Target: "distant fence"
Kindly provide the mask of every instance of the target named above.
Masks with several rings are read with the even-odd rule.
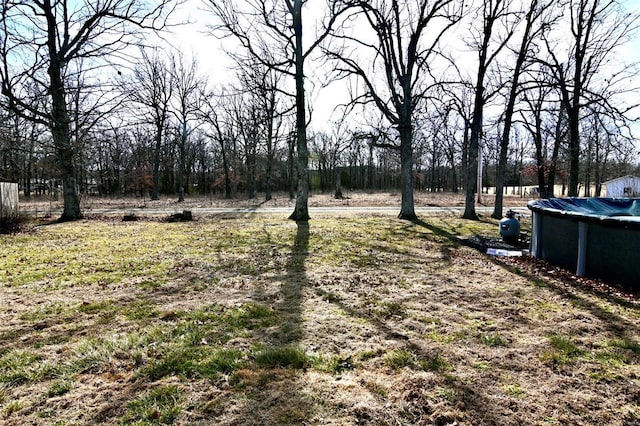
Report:
[[[18,217],[18,184],[14,183],[0,182],[0,219],[12,219]]]

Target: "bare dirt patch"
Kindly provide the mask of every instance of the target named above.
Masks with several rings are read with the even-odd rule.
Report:
[[[600,295],[551,274],[539,274],[527,266],[487,256],[461,244],[456,237],[495,232],[495,222],[466,222],[453,215],[429,216],[419,225],[384,216],[358,217],[319,216],[306,225],[263,214],[224,218],[217,216],[181,223],[149,221],[88,220],[39,228],[33,233],[2,237],[0,252],[0,421],[4,424],[194,424],[451,425],[591,424],[630,425],[640,422],[640,308],[635,301]]]

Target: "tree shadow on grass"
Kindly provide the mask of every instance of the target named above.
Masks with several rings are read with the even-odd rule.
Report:
[[[582,292],[591,293],[611,303],[635,310],[640,314],[640,308],[636,305],[607,294],[577,287],[570,283],[561,282],[550,279],[528,272],[509,264],[498,257],[485,255],[490,262],[510,272],[523,278],[537,286],[541,286],[550,290],[574,304],[587,310],[603,322],[614,336],[632,343],[640,333],[638,325],[597,304],[580,294]],[[415,224],[426,228],[439,235],[452,241],[459,245],[463,240],[448,231],[417,219]]]
[[[535,285],[543,287],[570,301],[574,306],[583,308],[591,313],[605,324],[611,334],[626,341],[638,343],[637,339],[640,334],[640,329],[637,323],[625,319],[611,310],[606,309],[579,293],[589,293],[610,303],[615,305],[619,305],[633,310],[640,315],[640,306],[620,298],[593,290],[581,288],[570,282],[565,282],[560,279],[551,279],[532,273],[526,271],[507,263],[496,257],[489,257],[491,262],[516,275],[523,277]]]
[[[454,399],[450,404],[456,407],[455,411],[462,413],[473,413],[473,419],[482,419],[483,424],[503,424],[507,418],[517,422],[515,416],[527,416],[526,409],[522,404],[502,405],[496,402],[497,400],[487,389],[461,379],[445,371],[435,372],[446,384],[446,388],[453,391]],[[385,319],[372,316],[368,310],[354,305],[347,300],[316,286],[314,289],[317,294],[334,305],[349,316],[368,323],[374,327],[379,335],[391,341],[396,348],[413,353],[419,359],[428,360],[442,352],[446,359],[448,351],[440,345],[429,343],[411,333],[406,333],[392,322]],[[633,336],[638,336],[638,326],[629,321],[577,292],[564,290],[561,284],[544,281],[543,286],[567,299],[573,304],[591,312],[605,324],[612,335],[620,337],[626,342],[635,343]],[[424,227],[444,239],[444,246],[448,252],[451,248],[460,246],[463,242],[458,236],[440,227],[421,221],[415,221],[416,225]],[[455,420],[433,406],[432,401],[428,401],[423,413],[428,413],[433,424],[449,423]],[[485,256],[489,260],[537,286],[541,286],[541,280],[537,276],[510,269],[497,258]],[[490,370],[480,374],[489,384],[499,380],[495,372]],[[467,309],[473,310],[474,302],[469,299]],[[513,354],[518,357],[518,351],[514,349]],[[493,303],[485,300],[477,303]],[[504,368],[510,368],[507,361]]]
[[[286,276],[281,288],[281,299],[279,305],[279,309],[282,316],[282,320],[278,337],[276,343],[280,345],[293,345],[299,343],[302,337],[302,303],[304,287],[308,287],[309,281],[306,268],[307,256],[308,258],[310,230],[308,222],[298,222],[296,235],[293,246],[286,265]]]
[[[283,274],[274,276],[272,282],[281,286],[276,294],[266,294],[260,286],[256,288],[252,297],[256,302],[261,303],[270,298],[274,299],[273,308],[277,314],[278,322],[274,327],[258,330],[255,336],[259,346],[248,369],[237,373],[241,381],[235,386],[247,397],[242,399],[242,403],[231,410],[224,409],[226,424],[249,425],[276,424],[303,424],[308,422],[313,411],[313,403],[305,399],[304,382],[300,380],[301,371],[307,367],[307,360],[303,349],[299,346],[303,336],[302,317],[303,294],[309,283],[306,264],[309,253],[310,228],[308,222],[298,222],[293,244],[281,248],[290,247],[286,262],[283,266]],[[270,235],[267,235],[268,245],[273,245],[270,241]]]
[[[393,342],[394,350],[406,351],[416,356],[416,359],[425,361],[447,359],[446,351],[436,345],[425,345],[423,340],[395,328],[389,320],[371,315],[369,311],[352,306],[345,300],[320,288],[316,287],[315,292],[324,299],[328,300],[347,315],[360,321],[370,324],[377,330],[377,334],[385,339]],[[497,413],[498,408],[493,405],[488,397],[475,386],[457,379],[445,369],[434,368],[433,372],[439,378],[434,382],[424,382],[426,386],[431,386],[440,381],[446,383],[446,387],[452,390],[456,400],[450,403],[456,406],[458,411],[474,413],[476,417],[484,419],[487,424],[500,424],[504,417]],[[420,389],[402,395],[410,400],[400,401],[401,405],[408,407],[418,404],[413,410],[404,411],[406,421],[418,424],[457,424],[454,415],[438,406],[442,404],[419,397]],[[355,412],[356,421],[361,421],[357,417],[362,415],[364,424],[372,424],[381,419],[380,414],[361,412]],[[416,397],[415,402],[409,399]],[[415,382],[420,383],[419,379]]]
[[[444,229],[435,226],[424,221],[420,219],[416,219],[418,220],[412,221],[413,224],[421,227],[426,229],[430,231],[435,235],[439,237],[444,239],[447,243],[441,245],[440,248],[441,254],[444,259],[449,260],[451,259],[451,249],[456,247],[461,244],[460,238],[456,235]]]
[[[188,416],[189,424],[223,424],[246,425],[273,424],[299,424],[307,422],[312,412],[313,403],[304,399],[304,383],[299,380],[301,370],[299,365],[289,364],[288,350],[297,350],[302,337],[302,313],[303,293],[308,284],[306,261],[308,256],[310,231],[308,223],[298,223],[293,243],[281,246],[283,250],[289,250],[282,275],[276,276],[274,282],[281,285],[273,305],[278,321],[275,325],[253,331],[256,345],[249,357],[249,364],[231,374],[227,381],[212,385],[206,397],[198,403],[198,408]],[[112,401],[95,414],[94,419],[98,422],[122,415],[123,408],[146,390],[152,383],[136,381],[114,397]],[[257,286],[252,297],[259,304],[269,297]],[[237,398],[241,393],[245,397]]]

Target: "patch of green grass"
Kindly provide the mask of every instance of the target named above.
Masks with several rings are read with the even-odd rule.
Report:
[[[202,353],[198,348],[177,346],[167,350],[163,351],[162,355],[149,361],[149,363],[138,372],[138,377],[144,377],[150,380],[158,380],[168,376],[175,375],[190,378],[195,377],[198,371],[197,364],[197,360],[201,357]]]
[[[548,337],[553,348],[557,350],[560,353],[568,357],[573,358],[580,356],[584,352],[579,349],[571,338],[566,336],[558,335],[552,335]]]
[[[480,371],[486,371],[490,369],[490,363],[485,361],[480,361],[474,364],[474,368],[475,368]]]
[[[607,345],[613,347],[627,350],[631,352],[636,355],[640,355],[640,343],[634,342],[627,339],[614,339],[607,342]]]
[[[103,315],[106,313],[110,313],[118,308],[112,300],[103,300],[105,301],[85,302],[79,305],[78,310],[79,312],[92,315],[99,314]]]
[[[156,305],[150,301],[140,300],[127,305],[120,309],[120,313],[130,320],[143,320],[158,317],[159,313],[156,308]]]
[[[216,378],[222,373],[227,374],[231,373],[242,367],[245,363],[245,354],[241,351],[237,349],[220,349],[215,351],[203,360],[198,367],[200,374],[205,377]]]
[[[451,371],[454,367],[445,358],[438,354],[431,356],[424,359],[420,359],[418,362],[422,370],[427,371],[440,372]]]
[[[379,316],[384,319],[387,319],[392,317],[396,317],[401,318],[405,317],[406,313],[402,303],[396,302],[386,302],[386,301],[379,304]]]
[[[407,367],[414,368],[417,362],[416,356],[410,351],[401,349],[397,349],[390,352],[384,357],[384,363],[389,367],[395,370],[398,370]]]
[[[144,279],[136,283],[136,287],[142,290],[151,290],[149,291],[155,290],[161,287],[165,282],[161,280],[151,279]]]
[[[181,405],[181,396],[182,392],[177,386],[164,386],[156,388],[128,403],[126,412],[119,422],[120,425],[152,425],[173,424],[179,414],[183,409]]]
[[[457,340],[460,336],[453,335],[444,333],[434,330],[425,333],[425,338],[426,338],[435,342],[442,343],[451,343]]]
[[[558,367],[563,365],[572,363],[581,356],[584,352],[578,348],[570,337],[555,334],[548,337],[552,349],[544,351],[540,356],[541,361],[554,367]]]
[[[176,312],[174,316],[182,320],[194,321],[199,323],[206,324],[212,323],[216,321],[220,318],[224,311],[226,307],[220,305],[214,304],[204,305],[199,308],[199,309],[183,311]]]
[[[38,363],[42,359],[39,354],[23,350],[13,350],[4,354],[0,359],[0,383],[4,383],[12,386],[22,384],[36,380],[42,375]]]
[[[438,235],[445,236],[451,236],[466,237],[474,235],[491,235],[495,234],[495,230],[497,225],[497,221],[490,219],[484,219],[476,221],[470,220],[462,220],[457,217],[453,217],[449,215],[439,215],[435,217],[429,217],[429,225],[436,231]]]
[[[604,349],[598,350],[589,354],[589,357],[600,364],[618,367],[621,367],[625,364],[632,362],[628,357],[625,352],[617,348],[605,347]]]
[[[111,363],[115,359],[130,360],[135,364],[132,358],[136,356],[139,348],[156,339],[159,334],[157,330],[148,330],[143,333],[139,332],[124,334],[110,335],[98,338],[90,338],[84,339],[77,343],[71,352],[72,356],[66,361],[54,368],[54,376],[65,374],[71,374],[95,371],[99,371],[103,366]]]
[[[430,356],[421,357],[411,351],[402,349],[397,349],[386,354],[384,361],[385,365],[395,370],[399,370],[403,368],[408,368],[416,370],[439,372],[451,371],[453,367],[445,358],[438,354]]]
[[[356,357],[360,361],[364,362],[368,360],[373,359],[381,355],[382,354],[378,351],[372,350],[368,351],[365,351],[358,353]]]
[[[544,300],[535,300],[534,303],[536,307],[540,310],[547,312],[559,312],[561,308],[558,304]]]
[[[260,270],[259,266],[252,262],[246,262],[242,264],[243,265],[239,268],[239,272],[244,275],[255,276],[259,274]]]
[[[228,328],[235,329],[242,328],[248,330],[267,327],[276,323],[278,317],[275,311],[269,307],[258,303],[246,303],[227,311],[220,317],[219,321]]]
[[[424,316],[419,318],[419,321],[428,325],[438,326],[442,324],[442,322],[441,318],[430,316]]]
[[[37,234],[23,236],[12,240],[3,259],[7,267],[20,272],[7,275],[3,280],[10,286],[25,286],[37,283],[39,291],[46,291],[75,286],[105,286],[120,282],[125,278],[142,278],[153,281],[166,282],[169,276],[171,264],[163,260],[162,253],[177,251],[184,243],[185,235],[179,228],[170,230],[164,224],[154,223],[137,224],[133,226],[121,224],[113,227],[100,226],[87,222],[76,222],[41,228]],[[143,225],[146,232],[139,232]]]
[[[275,376],[271,370],[267,370],[244,368],[235,371],[229,375],[229,384],[236,389],[241,390],[253,387],[263,387],[274,380]]]
[[[60,379],[53,382],[47,391],[47,396],[50,397],[60,396],[65,394],[70,391],[72,386],[72,382],[68,380],[64,379]]]
[[[268,368],[287,367],[297,369],[302,369],[308,367],[310,363],[310,358],[301,348],[293,346],[280,346],[265,349],[258,352],[254,355],[254,359],[257,365],[264,368]]]
[[[555,313],[559,312],[561,309],[559,305],[555,303],[544,300],[534,300],[530,307],[528,311],[528,315],[534,318],[541,320],[546,320],[552,316]],[[535,278],[532,282],[538,287],[546,288],[548,284],[543,280],[539,278]]]
[[[480,337],[483,344],[489,347],[495,348],[496,347],[501,347],[508,346],[508,343],[503,337],[496,333],[491,334],[484,334]]]
[[[214,286],[218,284],[217,282],[209,282],[205,280],[196,279],[192,279],[188,284],[188,288],[193,291],[201,292],[207,290],[210,286]]]
[[[506,395],[513,397],[520,398],[524,397],[526,393],[519,385],[515,384],[506,384],[502,386],[502,388]]]
[[[388,301],[380,300],[378,294],[368,294],[362,299],[361,306],[362,310],[366,312],[368,316],[378,321],[381,321],[393,318],[403,318],[407,315],[405,309],[402,303],[393,301]]]
[[[23,401],[11,401],[4,409],[4,417],[8,417],[20,411],[27,406],[26,405]]]
[[[375,382],[369,381],[365,381],[364,385],[367,390],[373,394],[379,397],[383,398],[387,396],[388,392],[388,390],[383,386]]]
[[[46,320],[52,317],[58,317],[64,314],[68,315],[71,313],[71,309],[69,305],[59,302],[43,305],[39,305],[32,309],[26,312],[21,314],[19,318],[24,321],[32,322],[36,322]]]
[[[214,329],[221,333],[226,333],[237,334],[244,331],[248,331],[265,328],[276,324],[279,318],[277,312],[268,306],[253,302],[249,302],[230,308],[218,305],[208,305],[196,310],[176,313],[175,316],[183,321],[188,321],[190,324],[198,326],[201,330]]]
[[[312,367],[316,370],[328,373],[340,373],[349,370],[353,370],[356,366],[353,361],[351,356],[344,357],[342,356],[333,356],[327,357],[320,355],[310,357],[310,362]]]
[[[458,392],[455,388],[449,387],[439,387],[437,388],[436,389],[435,394],[439,397],[444,399],[452,403],[457,401],[459,396]]]
[[[602,368],[595,369],[590,372],[589,375],[592,379],[598,382],[604,383],[608,383],[616,381],[621,377],[619,374],[606,367],[600,367]]]
[[[629,365],[637,364],[640,346],[633,342],[626,339],[614,339],[605,342],[601,347],[594,351],[585,354],[585,358],[596,364],[589,375],[594,380],[598,382],[609,383],[617,381],[622,377],[620,371],[625,369]]]

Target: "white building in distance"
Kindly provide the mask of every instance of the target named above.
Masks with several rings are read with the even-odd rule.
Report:
[[[629,175],[613,179],[603,183],[606,189],[607,196],[612,198],[623,197],[640,197],[640,177]]]

